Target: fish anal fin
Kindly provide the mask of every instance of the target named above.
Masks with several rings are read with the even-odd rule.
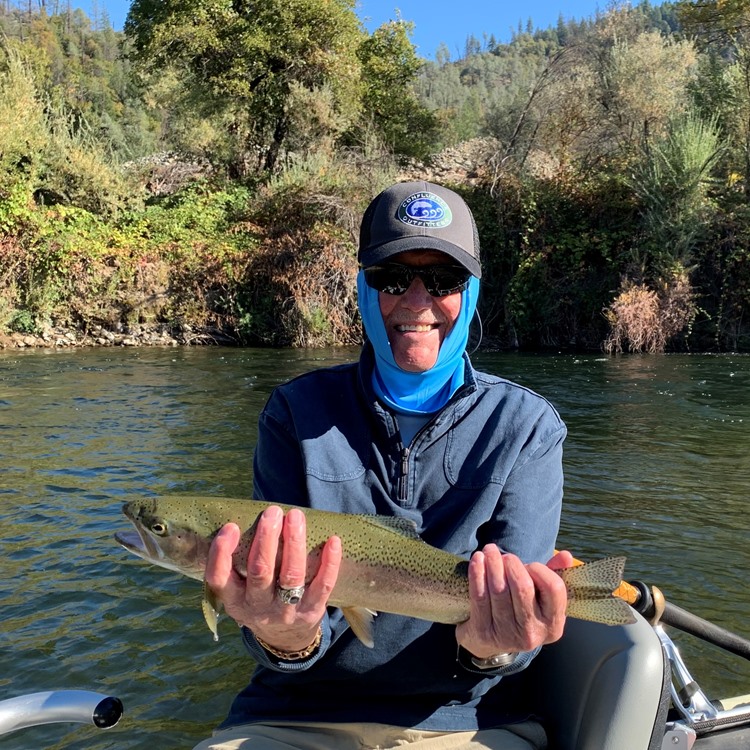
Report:
[[[203,598],[201,604],[204,618],[213,635],[214,641],[219,641],[218,630],[218,622],[220,613],[221,605],[216,596],[204,580],[203,587]]]
[[[373,619],[377,613],[365,608],[357,607],[342,607],[342,612],[353,632],[356,636],[367,648],[374,648],[374,641],[372,633],[372,627]]]

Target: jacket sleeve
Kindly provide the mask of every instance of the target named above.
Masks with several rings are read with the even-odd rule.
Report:
[[[309,505],[306,489],[303,461],[294,423],[288,404],[277,389],[271,396],[259,418],[258,431],[258,439],[254,455],[253,467],[254,499],[303,506]]]
[[[278,391],[274,391],[259,418],[258,439],[254,456],[254,499],[304,506],[309,505],[305,486],[302,456],[288,405]],[[242,627],[242,640],[249,653],[258,664],[280,672],[295,672],[307,669],[319,660],[324,655],[331,643],[332,631],[330,620],[327,613],[321,623],[322,635],[320,646],[308,657],[300,660],[284,661],[267,652],[258,642],[253,633],[247,628]]]
[[[518,457],[507,477],[498,499],[495,518],[487,530],[489,538],[480,539],[481,545],[495,541],[503,550],[516,554],[526,563],[537,561],[546,563],[553,553],[559,529],[563,492],[563,477],[562,458],[566,427],[561,423],[554,429],[546,432],[542,437],[532,441]]]
[[[330,646],[332,630],[327,612],[321,624],[322,634],[320,646],[308,657],[303,659],[288,661],[283,660],[266,651],[259,643],[250,629],[242,626],[242,639],[246,648],[257,664],[279,672],[287,672],[292,673],[306,670],[321,659]]]
[[[526,451],[516,461],[501,492],[491,533],[492,537],[482,542],[496,542],[503,550],[516,554],[526,563],[534,561],[546,562],[552,556],[559,527],[563,490],[562,448],[566,433],[565,424],[559,423],[555,429],[544,433],[544,438],[531,441]],[[528,652],[521,652],[512,664],[493,670],[479,670],[472,664],[469,653],[459,648],[459,662],[465,670],[490,676],[509,676],[525,669],[539,652],[538,648]]]

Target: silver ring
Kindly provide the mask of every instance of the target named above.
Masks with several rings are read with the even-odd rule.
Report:
[[[305,585],[289,588],[285,588],[277,584],[277,595],[283,604],[291,605],[295,605],[299,603],[305,591]]]

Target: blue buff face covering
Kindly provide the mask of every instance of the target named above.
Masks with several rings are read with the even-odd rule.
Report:
[[[427,371],[417,373],[404,371],[396,363],[392,353],[379,305],[379,292],[365,284],[364,271],[360,270],[357,280],[358,304],[366,333],[374,348],[376,365],[373,376],[373,386],[378,397],[388,406],[401,413],[418,415],[432,413],[441,409],[464,382],[464,364],[463,355],[468,341],[469,329],[476,308],[479,290],[479,279],[471,276],[467,287],[462,293],[461,309],[453,327],[443,341],[435,365]]]

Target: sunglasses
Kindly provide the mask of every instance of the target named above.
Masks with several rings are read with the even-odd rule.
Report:
[[[404,294],[411,285],[415,278],[420,278],[429,294],[434,297],[441,297],[466,290],[471,274],[464,266],[453,265],[410,266],[394,263],[389,263],[378,266],[371,266],[364,269],[364,278],[368,286],[380,292],[399,296]]]

